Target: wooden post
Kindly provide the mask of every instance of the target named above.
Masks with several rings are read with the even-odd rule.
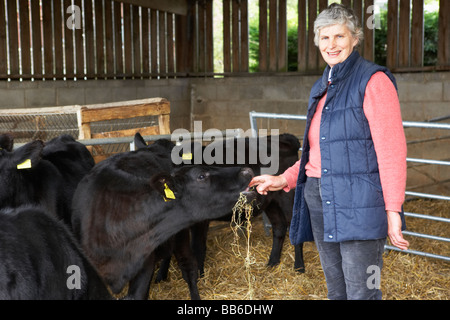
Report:
[[[277,13],[277,0],[269,0],[269,71],[273,72],[277,70]]]
[[[412,22],[411,33],[411,67],[423,67],[424,47],[424,0],[413,0]]]
[[[112,2],[108,1],[105,1],[105,8],[104,6],[105,14],[105,36],[106,58],[105,56],[106,62],[106,76],[109,78],[113,78],[114,74],[114,48],[113,37],[114,29],[112,16],[113,18],[112,7]],[[79,61],[77,57],[77,70]],[[82,45],[81,41],[79,45]],[[78,69],[76,73],[79,73]],[[77,48],[78,51],[78,45]],[[82,33],[77,33],[80,34]]]
[[[288,71],[287,52],[287,4],[286,0],[279,0],[278,5],[279,5],[278,12],[279,10],[278,19],[278,54],[277,71],[286,72]]]
[[[410,0],[400,0],[400,6],[399,15],[400,13],[399,22],[399,48],[398,67],[408,67],[410,59],[410,17]]]
[[[22,63],[22,73],[28,78],[31,74],[31,65],[30,36],[29,15],[28,0],[19,0],[20,32],[21,45]]]
[[[85,122],[83,118],[83,109],[84,108],[80,108],[79,109],[77,112],[77,119],[79,131],[79,135],[78,139],[82,140],[86,139],[90,139],[91,137],[90,123]],[[85,110],[87,108],[85,107],[84,107]]]
[[[398,55],[398,0],[388,0],[387,26],[387,56],[386,63],[388,68],[392,69],[397,67]]]
[[[63,35],[62,27],[63,23],[65,28],[65,21],[62,20],[61,15],[56,14],[54,17],[54,26],[55,24],[54,33],[54,41],[55,45],[54,46],[55,58],[53,62],[55,69],[54,77],[61,80],[64,76],[64,67],[63,50],[62,33]],[[61,7],[61,1],[53,0],[53,12],[61,12],[62,8]],[[44,23],[45,26],[49,23]],[[46,21],[44,17],[43,21]],[[52,52],[49,53],[51,56]],[[51,23],[50,26],[51,29]],[[50,33],[51,35],[51,30]]]
[[[448,0],[440,0],[439,19],[438,44],[438,55],[437,62],[438,66],[450,66],[450,4]]]
[[[240,66],[240,43],[239,20],[239,5],[237,0],[232,0],[231,7],[232,7],[231,22],[232,27],[231,32],[232,48],[231,46],[232,56],[232,71],[237,72],[241,71]]]
[[[249,43],[248,12],[248,0],[240,1],[240,12],[241,16],[240,27],[241,33],[240,37],[241,45],[240,43],[241,51],[241,56],[240,54],[241,63],[240,61],[241,72],[249,72],[249,62],[248,64],[249,56],[249,48],[248,41]]]
[[[314,22],[317,16],[317,0],[308,0],[308,51],[307,70],[316,70],[317,68],[318,54],[318,50],[314,43]]]
[[[306,15],[307,17],[306,8],[306,0],[298,0],[298,55],[297,59],[298,63],[298,71],[306,71],[307,53],[308,53],[307,48],[307,22]]]
[[[369,25],[371,26],[367,25],[367,23],[369,18],[368,13],[367,11],[369,7],[374,5],[374,0],[364,0],[364,10],[362,23],[362,27],[364,31],[363,52],[363,57],[369,61],[373,61],[374,59],[374,30],[375,26]],[[373,9],[371,15],[372,15],[376,14],[375,13]]]
[[[2,77],[6,76],[7,72],[7,45],[6,38],[7,40],[6,33],[6,23],[0,23],[0,76]],[[1,5],[0,6],[0,19],[2,19],[2,22],[6,20],[5,13],[6,15],[5,7]]]
[[[259,0],[259,72],[267,72],[268,64],[267,60],[268,56],[267,21],[267,0]]]
[[[158,116],[159,132],[159,134],[163,135],[165,134],[169,134],[171,133],[170,128],[170,115],[168,114],[163,114]]]
[[[19,61],[18,33],[17,16],[17,12],[16,1],[9,1],[6,3],[8,12],[8,21],[9,39],[10,61],[10,75],[19,75]]]

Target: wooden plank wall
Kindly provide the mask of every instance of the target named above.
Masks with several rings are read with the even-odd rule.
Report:
[[[394,71],[415,71],[428,70],[429,68],[423,67],[424,35],[424,0],[388,0],[388,21],[387,44],[387,66]],[[431,69],[443,70],[447,70],[450,65],[450,1],[440,0],[438,35],[438,61],[437,66]]]
[[[223,0],[223,41],[224,71],[225,73],[236,72],[249,72],[249,63],[248,59],[249,55],[248,39],[248,2],[239,0]]]
[[[189,7],[187,16],[150,9],[110,0],[0,0],[0,79],[22,80],[35,79],[114,79],[137,78],[164,78],[178,76],[214,76],[213,24],[219,22],[213,16],[213,4],[222,1],[223,11],[223,59],[225,75],[249,72],[248,0],[187,0]],[[408,70],[423,70],[424,20],[424,0],[388,0],[387,66],[395,71]],[[259,5],[259,72],[287,72],[287,0],[256,0]],[[314,44],[313,24],[318,13],[328,6],[329,0],[296,0],[298,4],[298,71],[308,73],[321,71],[325,64]],[[345,4],[350,6],[361,19],[365,39],[360,48],[362,55],[371,61],[374,56],[374,28],[367,28],[367,21],[373,13],[370,9],[375,0],[341,0]],[[438,59],[437,69],[450,66],[450,0],[440,0]],[[67,26],[75,16],[70,9],[72,5],[80,9],[81,29],[72,29]]]
[[[169,77],[175,73],[175,41],[174,14],[150,9],[110,0],[61,0],[0,0],[0,78],[21,79],[93,79],[148,77]],[[80,20],[80,29],[68,27],[73,17]],[[74,15],[70,9],[72,5],[81,10]]]

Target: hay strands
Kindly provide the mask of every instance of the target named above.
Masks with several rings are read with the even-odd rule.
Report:
[[[233,243],[231,244],[233,253],[237,256],[243,258],[245,269],[245,276],[248,286],[248,291],[246,295],[249,300],[253,300],[254,294],[253,283],[255,279],[251,272],[251,265],[255,263],[255,259],[252,255],[250,237],[252,230],[251,220],[253,211],[253,203],[248,203],[247,198],[242,192],[232,211],[233,213],[230,226],[234,234]],[[239,232],[245,233],[246,241],[246,251],[244,255],[241,252],[239,241]],[[244,226],[246,230],[243,230]]]

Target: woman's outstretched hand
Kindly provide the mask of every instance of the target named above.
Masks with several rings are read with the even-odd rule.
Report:
[[[268,191],[277,191],[282,189],[287,186],[287,182],[284,176],[278,175],[280,176],[266,175],[255,176],[251,181],[250,180],[249,187],[256,186],[256,190],[259,194],[266,195],[267,195]]]

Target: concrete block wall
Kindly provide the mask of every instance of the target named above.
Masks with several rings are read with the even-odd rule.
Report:
[[[171,103],[172,117],[171,116],[172,127],[185,127],[189,128],[189,123],[185,119],[189,119],[190,101],[190,86],[189,79],[164,79],[162,80],[115,80],[105,81],[101,80],[73,81],[54,81],[0,82],[0,109],[29,108],[74,105],[94,104],[139,99],[155,97],[163,97],[168,99]]]
[[[249,111],[295,114],[306,114],[309,93],[317,77],[307,76],[293,76],[275,76],[267,77],[255,76],[235,78],[209,79],[196,80],[192,82],[192,108],[195,120],[201,120],[209,126],[222,130],[228,128],[239,128],[245,131],[250,128]],[[271,129],[279,129],[281,133],[288,132],[301,135],[304,128],[304,124],[293,121],[261,119],[258,123],[258,128]]]
[[[245,131],[250,128],[249,111],[295,114],[306,114],[309,93],[318,76],[302,76],[294,74],[268,76],[250,75],[246,77],[220,78],[193,78],[134,80],[43,81],[25,82],[0,82],[0,109],[25,108],[99,103],[156,97],[163,97],[171,101],[171,131],[181,127],[193,131],[193,121],[202,121],[202,131],[213,127],[220,130],[239,128]],[[426,121],[436,118],[450,115],[450,72],[437,72],[435,73],[422,73],[396,74],[403,119],[407,121]],[[449,139],[435,139],[450,136],[450,132],[445,130],[413,129],[404,129],[408,142],[408,156],[414,158],[450,160]],[[416,187],[425,185],[429,193],[450,194],[450,171],[448,166],[411,165],[408,171],[408,184],[418,191],[422,189]],[[294,134],[299,137],[303,137],[304,121],[258,119],[258,128],[273,129]]]

